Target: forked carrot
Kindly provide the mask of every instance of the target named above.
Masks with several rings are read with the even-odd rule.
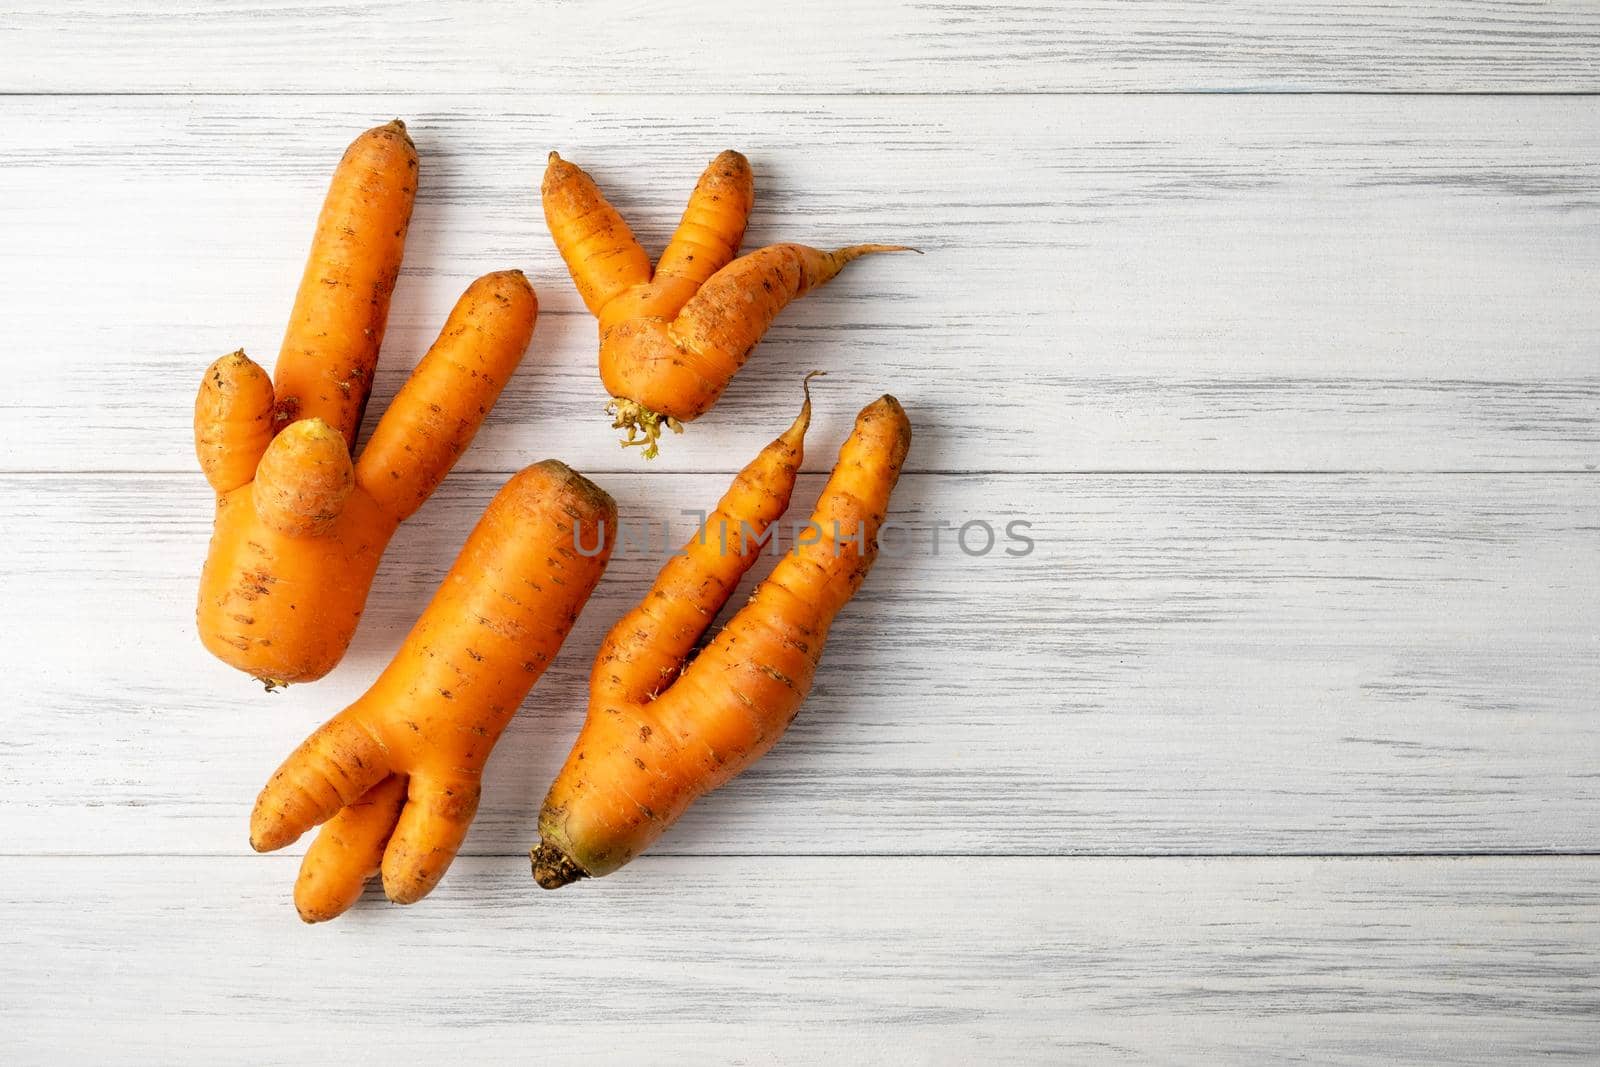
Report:
[[[551,152],[541,191],[548,227],[588,309],[599,318],[601,379],[612,398],[609,407],[616,428],[626,430],[625,446],[641,446],[647,459],[657,455],[662,429],[681,432],[683,424],[710,410],[780,311],[793,300],[836,276],[847,263],[870,253],[913,250],[899,245],[859,244],[829,252],[796,244],[776,244],[737,258],[755,193],[749,162],[738,152],[726,151],[714,159],[697,184],[677,230],[653,271],[642,247],[587,173]]]
[[[611,873],[633,859],[674,822],[694,800],[736,776],[767,752],[788,727],[809,690],[831,623],[859,586],[878,553],[876,537],[909,445],[911,426],[896,399],[886,395],[861,410],[807,527],[820,535],[786,555],[713,641],[685,667],[685,659],[761,550],[760,541],[786,507],[799,465],[810,402],[793,425],[740,473],[702,530],[661,572],[646,598],[610,631],[592,668],[587,720],[543,806],[539,823],[541,842],[531,853],[535,878],[545,889]]]
[[[200,585],[196,620],[203,643],[220,659],[272,685],[315,680],[336,665],[352,638],[382,553],[397,526],[428,498],[467,446],[526,350],[537,318],[537,298],[523,274],[507,270],[478,279],[463,293],[440,335],[381,419],[363,452],[353,465],[341,427],[315,416],[287,424],[273,437],[274,394],[264,372],[240,352],[224,357],[206,371],[195,407],[196,452],[217,496],[214,530]]]
[[[251,819],[251,843],[258,851],[280,849],[320,822],[324,828],[306,855],[295,890],[297,909],[308,923],[333,918],[356,901],[366,880],[381,870],[385,893],[397,903],[412,903],[429,893],[449,867],[476,814],[483,766],[502,731],[556,654],[607,564],[616,533],[616,507],[607,493],[557,461],[544,461],[517,474],[493,499],[438,590],[393,659],[367,693],[310,736],[281,766],[261,793]]]

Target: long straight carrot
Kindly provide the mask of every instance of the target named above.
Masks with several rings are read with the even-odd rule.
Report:
[[[275,385],[278,421],[282,424],[305,418],[320,418],[341,433],[353,452],[385,329],[391,296],[397,281],[417,186],[418,156],[403,123],[398,119],[360,135],[350,146],[335,171],[321,212],[276,366]]]

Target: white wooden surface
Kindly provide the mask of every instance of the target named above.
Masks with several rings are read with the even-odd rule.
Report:
[[[1600,43],[1600,10],[1587,0],[1416,0],[1402,5],[1342,0],[1080,0],[1062,5],[1032,0],[819,0],[783,7],[718,0],[596,0],[534,4],[489,0],[463,5],[414,0],[348,0],[331,8],[304,0],[159,0],[107,10],[94,0],[11,0],[2,24],[15,44],[0,89],[27,92],[246,92],[250,93],[555,91],[577,95],[648,92],[786,95],[801,91],[851,94],[1284,91],[1592,92]]]
[[[26,429],[4,442],[8,470],[191,470],[186,382],[193,368],[241,345],[266,361],[275,354],[305,251],[300,233],[320,205],[331,153],[370,116],[404,113],[423,153],[420,196],[374,404],[397,388],[470,278],[512,262],[539,284],[542,313],[532,353],[463,468],[504,473],[553,450],[585,470],[621,465],[594,370],[593,328],[545,231],[534,189],[552,144],[596,170],[652,248],[664,244],[698,171],[720,145],[739,144],[753,156],[759,193],[749,242],[886,240],[918,244],[928,256],[868,259],[781,319],[723,405],[670,448],[671,469],[725,470],[730,439],[747,450],[792,418],[798,378],[820,366],[841,413],[889,388],[920,413],[910,470],[1101,471],[1284,470],[1568,470],[1600,463],[1600,292],[1600,97],[1237,96],[714,98],[388,95],[359,97],[18,97],[0,112],[0,143],[15,145],[0,172],[0,230],[24,236],[0,246],[0,274],[10,287],[14,403]],[[86,286],[97,313],[62,316],[61,287]]]
[[[957,857],[642,858],[635,876],[596,883],[589,893],[540,897],[514,857],[462,859],[424,908],[356,911],[339,923],[303,930],[276,891],[295,871],[289,858],[167,857],[146,866],[97,858],[0,860],[8,993],[29,1024],[11,1028],[7,1044],[27,1060],[172,1059],[394,1062],[945,1062],[1581,1062],[1592,1060],[1600,960],[1600,893],[1593,861],[1562,859],[990,859],[979,864]]]
[[[460,1058],[660,1062],[1366,1062],[1588,1059],[1600,1044],[1600,481],[1600,7],[1586,2],[920,4],[819,2],[775,13],[749,5],[162,3],[25,3],[0,10],[0,418],[0,1009],[7,1062]],[[910,409],[918,434],[895,509],[917,531],[970,518],[1032,521],[1031,556],[932,554],[925,539],[886,556],[840,622],[807,710],[766,762],[694,810],[650,855],[612,878],[545,895],[526,876],[536,806],[576,727],[589,657],[656,561],[617,560],[566,648],[497,750],[467,852],[433,897],[404,912],[370,898],[335,925],[302,929],[288,900],[297,855],[250,855],[244,825],[253,793],[292,743],[372,680],[506,473],[554,453],[603,481],[629,517],[668,519],[715,498],[733,466],[791,418],[801,372],[827,368],[797,510],[810,502],[856,407],[888,388]],[[192,591],[209,524],[209,496],[188,452],[190,393],[206,361],[239,345],[273,356],[330,164],[353,131],[396,114],[408,120],[423,156],[421,192],[373,408],[390,396],[469,277],[500,266],[528,270],[544,307],[532,354],[455,476],[394,541],[351,656],[327,681],[271,696],[207,658],[192,634]],[[752,155],[759,191],[750,240],[906,240],[928,256],[864,262],[787,312],[723,402],[649,469],[618,449],[598,410],[592,331],[544,231],[534,191],[544,151],[556,146],[596,171],[649,244],[660,246],[703,160],[727,145]]]

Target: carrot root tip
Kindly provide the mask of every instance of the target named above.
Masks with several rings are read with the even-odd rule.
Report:
[[[868,243],[843,247],[834,251],[833,255],[838,256],[846,262],[868,255],[886,253],[909,252],[919,255],[925,254],[922,250],[912,246]]]
[[[626,436],[620,443],[623,448],[641,447],[644,459],[655,459],[659,454],[659,440],[664,427],[680,435],[683,431],[683,423],[676,418],[653,411],[635,401],[613,396],[606,406],[606,412],[613,416],[612,428],[626,431]]]
[[[541,841],[537,847],[529,852],[534,879],[541,888],[548,890],[557,889],[587,877],[587,873],[559,848],[551,843]]]

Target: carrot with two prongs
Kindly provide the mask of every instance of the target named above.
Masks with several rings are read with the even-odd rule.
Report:
[[[760,758],[784,733],[808,692],[832,621],[856,591],[877,555],[877,536],[909,445],[910,424],[896,399],[886,395],[862,410],[805,529],[817,536],[803,537],[710,644],[685,667],[684,660],[762,549],[771,524],[784,512],[799,466],[810,401],[793,426],[742,471],[703,528],[660,572],[651,592],[606,637],[591,673],[589,716],[546,800],[539,821],[541,841],[531,854],[535,878],[545,889],[611,873],[633,859],[673,823],[694,800],[730,780]]]
[[[600,320],[600,376],[612,399],[607,409],[614,415],[614,427],[627,431],[624,446],[641,446],[647,459],[657,455],[662,429],[681,432],[683,425],[710,410],[780,311],[793,300],[834,277],[847,263],[870,253],[914,250],[899,245],[859,244],[829,252],[795,244],[771,245],[736,259],[755,195],[749,162],[738,152],[724,151],[703,172],[675,234],[652,272],[648,256],[590,176],[552,151],[541,190],[548,227],[588,309]]]
[[[354,904],[368,878],[381,871],[385,893],[397,903],[410,904],[431,892],[453,860],[476,814],[483,766],[503,730],[556,654],[604,570],[616,535],[616,509],[608,494],[558,461],[545,461],[523,470],[498,493],[469,537],[452,568],[391,662],[366,694],[310,736],[271,778],[251,817],[251,843],[261,852],[283,847],[320,822],[324,827],[304,858],[295,890],[296,907],[307,922],[328,920]]]

